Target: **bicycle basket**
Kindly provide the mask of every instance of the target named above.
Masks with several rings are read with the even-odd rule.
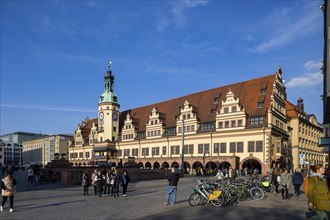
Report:
[[[222,191],[218,190],[214,190],[211,194],[210,192],[209,199],[210,200],[215,200],[216,199],[221,195]]]
[[[265,187],[269,187],[270,185],[270,181],[265,181],[260,183],[263,185],[261,186]]]
[[[202,180],[201,179],[197,179],[194,181],[195,185],[199,185],[202,184]]]

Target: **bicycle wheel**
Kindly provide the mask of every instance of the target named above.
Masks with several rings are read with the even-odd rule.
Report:
[[[256,200],[260,200],[264,199],[264,191],[258,187],[252,187],[250,190],[250,195],[252,199]]]
[[[249,194],[248,188],[247,190],[246,188],[242,186],[238,186],[238,196],[239,200],[243,201],[247,199]]]
[[[211,200],[211,204],[216,207],[220,207],[223,206],[225,201],[224,196],[222,193],[219,197],[214,200]]]
[[[200,204],[201,202],[201,195],[199,193],[195,192],[189,197],[189,202],[190,206],[195,206]]]

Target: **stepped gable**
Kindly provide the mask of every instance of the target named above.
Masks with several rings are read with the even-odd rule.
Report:
[[[127,114],[129,113],[133,119],[139,122],[136,126],[136,131],[146,131],[146,125],[153,107],[155,107],[159,113],[165,114],[165,123],[167,128],[176,126],[176,118],[180,113],[180,108],[186,100],[193,106],[193,108],[197,113],[197,117],[200,123],[210,122],[214,122],[216,114],[210,111],[215,108],[217,112],[222,106],[222,101],[226,101],[226,95],[230,90],[235,93],[235,98],[239,97],[240,105],[244,107],[248,116],[259,116],[266,115],[267,111],[270,106],[270,99],[273,92],[273,87],[276,78],[276,74],[266,76],[234,84],[224,86],[196,93],[169,100],[162,102],[124,111],[120,115],[120,132]],[[258,101],[262,100],[264,104],[262,108],[258,108]],[[266,93],[260,96],[260,89],[266,89]],[[214,103],[214,98],[218,97],[218,103]],[[265,117],[265,123],[267,123],[267,117]]]
[[[91,134],[91,128],[93,127],[93,123],[94,121],[96,127],[98,124],[98,118],[93,118],[95,119],[86,119],[80,127],[82,136],[85,138],[89,138],[90,132]]]

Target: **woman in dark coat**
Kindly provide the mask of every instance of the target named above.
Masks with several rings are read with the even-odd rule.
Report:
[[[292,178],[292,182],[294,186],[294,191],[296,196],[299,196],[300,194],[300,188],[303,182],[303,180],[304,178],[300,168],[297,168],[295,172],[293,174]]]
[[[90,184],[90,180],[87,172],[85,170],[82,177],[82,184],[84,191],[84,195],[90,196],[89,195],[88,191]]]
[[[118,197],[119,197],[119,188],[121,180],[121,175],[117,173],[119,172],[116,170],[114,170],[114,182],[111,192],[111,194],[113,194],[115,198]]]

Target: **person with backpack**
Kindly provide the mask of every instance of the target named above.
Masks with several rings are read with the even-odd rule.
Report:
[[[294,186],[294,192],[296,196],[299,196],[300,194],[300,188],[303,182],[304,178],[300,168],[297,168],[293,174],[292,178],[292,182]]]
[[[322,176],[324,173],[324,168],[322,164],[319,164],[312,167],[311,166],[312,172],[308,180],[308,189],[307,193],[308,203],[308,209],[314,211],[316,216],[313,217],[313,219],[328,219],[326,211],[329,211],[330,209],[329,205],[330,197],[329,191],[326,183],[323,177]]]

